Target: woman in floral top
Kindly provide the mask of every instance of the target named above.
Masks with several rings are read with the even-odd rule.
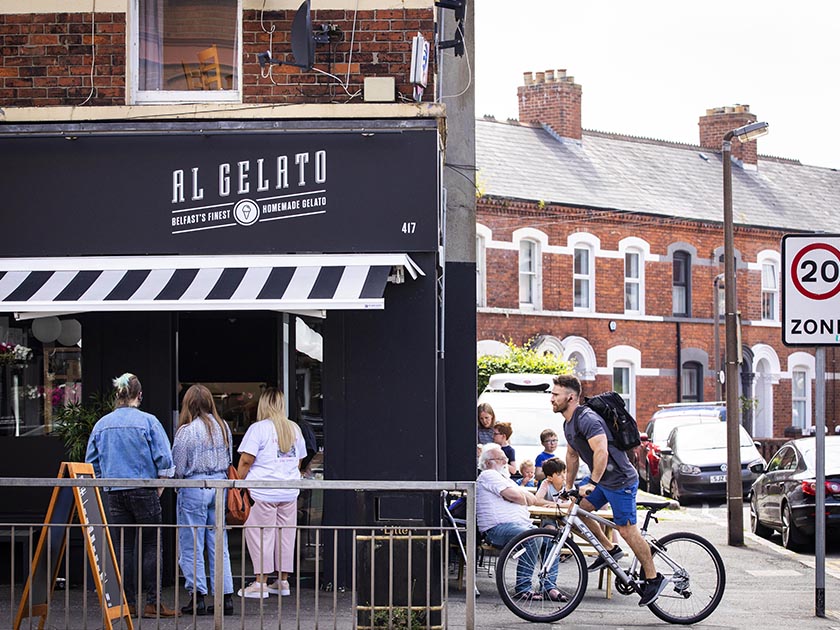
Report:
[[[172,449],[176,478],[191,479],[225,479],[227,469],[232,460],[232,438],[230,428],[218,414],[210,391],[203,385],[195,384],[188,389],[184,397],[179,422]],[[204,559],[205,548],[209,561],[210,576],[214,575],[215,549],[215,488],[183,488],[178,492],[177,509],[180,553],[179,562],[190,596],[189,603],[181,609],[183,614],[213,614],[213,606],[205,604],[204,597],[208,592]],[[233,615],[233,584],[226,531],[225,530],[223,557],[224,615]]]

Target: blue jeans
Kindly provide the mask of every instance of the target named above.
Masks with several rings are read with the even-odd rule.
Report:
[[[209,562],[210,577],[215,576],[215,489],[195,488],[183,488],[178,491],[177,504],[177,522],[179,526],[179,564],[185,579],[187,590],[206,595],[208,591],[204,555],[205,548]],[[233,583],[228,546],[227,531],[225,531],[223,546],[223,590],[225,594],[233,593]]]
[[[142,560],[141,567],[143,584],[147,604],[156,604],[158,599],[157,586],[160,574],[160,567],[157,544],[159,528],[116,527],[113,536],[117,561],[121,566],[126,602],[131,605],[135,605],[137,593],[137,573],[138,563],[135,559],[137,540],[142,535]],[[160,500],[156,489],[137,488],[125,490],[107,492],[108,504],[109,524],[113,526],[126,525],[158,525],[162,523]]]
[[[531,591],[533,574],[534,570],[542,564],[543,556],[549,549],[543,550],[539,542],[533,541],[527,545],[527,553],[518,560],[517,564],[515,590],[517,594]],[[536,527],[522,523],[501,523],[486,531],[485,536],[486,540],[495,547],[502,548],[511,540],[521,533]],[[542,586],[542,590],[546,591],[556,588],[557,568],[556,563],[549,572]]]

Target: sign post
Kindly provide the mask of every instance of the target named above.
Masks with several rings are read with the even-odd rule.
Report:
[[[815,616],[825,617],[825,369],[825,345],[840,345],[840,235],[826,234],[785,235],[782,240],[782,311],[783,343],[788,346],[816,346],[815,367],[815,416],[814,421],[816,449],[815,544]]]
[[[112,630],[114,619],[124,619],[127,630],[132,630],[133,626],[122,588],[122,581],[107,523],[103,504],[97,487],[79,487],[59,486],[54,488],[40,537],[30,567],[30,573],[25,585],[13,630],[18,630],[24,618],[38,616],[40,620],[38,628],[42,628],[49,613],[49,606],[67,540],[68,528],[76,515],[82,528],[85,546],[103,615],[103,627],[107,630]],[[91,464],[63,462],[57,478],[94,478],[94,472]]]

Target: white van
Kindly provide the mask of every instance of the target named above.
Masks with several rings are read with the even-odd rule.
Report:
[[[527,459],[533,460],[544,450],[539,438],[541,432],[548,427],[557,433],[559,442],[554,454],[565,461],[566,443],[563,431],[564,416],[553,412],[550,399],[554,375],[522,373],[523,374],[496,374],[490,377],[488,384],[478,399],[478,403],[489,403],[494,411],[497,422],[510,422],[513,432],[509,442],[515,450],[517,466]],[[585,463],[581,462],[578,479],[588,473]]]

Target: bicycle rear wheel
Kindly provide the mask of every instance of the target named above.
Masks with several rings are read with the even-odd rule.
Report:
[[[579,605],[586,591],[588,575],[583,553],[573,541],[567,540],[559,552],[553,565],[543,570],[546,559],[559,540],[557,530],[533,529],[522,533],[510,541],[501,552],[498,560],[496,578],[498,590],[505,605],[516,615],[530,622],[554,622],[568,615]],[[552,588],[560,592],[560,596],[551,599]]]
[[[664,550],[664,554],[654,549],[653,558],[658,572],[671,582],[649,608],[659,618],[672,624],[693,624],[706,618],[718,607],[724,592],[726,579],[724,566],[720,555],[709,541],[696,534],[685,532],[667,534],[657,541]]]

